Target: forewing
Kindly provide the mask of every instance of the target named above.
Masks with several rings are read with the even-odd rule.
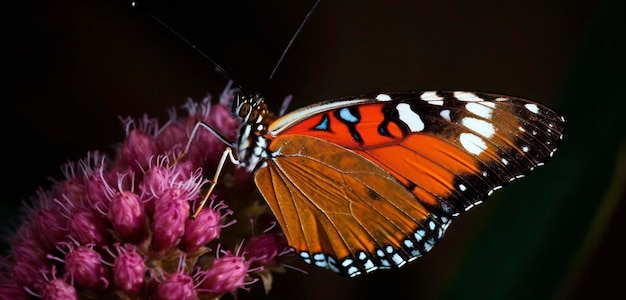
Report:
[[[564,119],[554,111],[540,104],[524,99],[496,94],[440,91],[430,92],[411,91],[398,93],[376,94],[342,98],[299,109],[276,120],[270,127],[270,134],[283,137],[290,135],[304,135],[316,137],[348,149],[369,159],[394,177],[426,207],[440,215],[453,216],[481,202],[495,190],[520,177],[549,160],[560,143],[564,127]]]

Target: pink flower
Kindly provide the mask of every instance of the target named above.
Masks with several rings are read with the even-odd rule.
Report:
[[[155,205],[153,221],[153,247],[157,252],[164,253],[177,245],[185,231],[185,222],[190,216],[189,212],[190,206],[186,198],[181,196],[181,191],[173,187],[156,200]]]
[[[130,246],[124,248],[118,246],[117,249],[121,254],[116,257],[113,267],[113,279],[117,288],[131,295],[137,294],[144,287],[145,277],[147,267],[145,263],[146,258],[137,251],[136,247]]]
[[[64,280],[60,279],[53,279],[44,286],[42,293],[41,298],[45,300],[62,299],[72,300],[73,299],[78,299],[78,297],[76,289]]]
[[[224,216],[231,215],[232,211],[226,209],[226,205],[222,202],[221,202],[214,206],[212,201],[205,210],[204,208],[198,215],[195,220],[187,219],[185,225],[185,232],[182,238],[180,245],[181,250],[190,253],[197,251],[203,245],[207,244],[213,240],[219,238],[222,228],[232,224],[233,222],[223,225],[221,221]],[[227,212],[221,212],[225,210]]]
[[[110,173],[105,173],[104,169],[106,165],[107,161],[106,157],[97,152],[88,153],[88,156],[83,160],[79,161],[81,172],[83,177],[82,182],[84,183],[83,194],[86,193],[86,197],[89,201],[91,205],[98,206],[100,203],[107,205],[107,193],[108,185],[106,176],[110,176]],[[83,206],[84,196],[76,199],[73,203]],[[80,181],[72,177],[68,177],[68,180]],[[60,198],[64,198],[63,194]]]
[[[235,140],[239,123],[232,115],[228,102],[234,96],[231,89],[221,94],[220,104],[211,104],[209,96],[200,103],[186,102],[188,117],[179,118],[172,112],[171,119],[161,127],[155,119],[144,117],[138,120],[121,119],[127,136],[119,146],[117,156],[109,157],[97,151],[90,152],[81,160],[68,162],[61,167],[65,178],[54,182],[50,188],[39,190],[24,214],[21,225],[10,240],[12,247],[11,254],[1,259],[0,278],[0,296],[8,295],[12,299],[26,299],[31,295],[46,299],[118,298],[131,299],[196,299],[199,295],[216,298],[256,282],[261,268],[277,263],[276,257],[281,253],[279,240],[252,237],[252,228],[246,224],[235,227],[236,218],[275,221],[268,209],[259,206],[251,196],[254,189],[250,174],[241,170],[223,173],[227,180],[212,193],[210,203],[204,207],[197,207],[225,146],[223,142],[202,128],[192,141],[189,153],[181,155],[190,140],[190,134],[199,119],[204,121],[228,139]],[[217,245],[228,245],[247,239],[245,255],[234,255],[229,251],[216,251]],[[190,220],[190,214],[200,209],[196,220]],[[229,209],[230,203],[236,203],[238,211]]]
[[[200,284],[201,288],[213,294],[222,294],[232,292],[245,286],[249,271],[249,262],[242,256],[238,256],[234,255],[228,251],[223,251],[224,256],[215,259],[211,267],[210,267],[203,273],[204,279]]]
[[[32,287],[36,288],[40,288],[44,282],[44,278],[40,276],[39,272],[42,268],[46,268],[48,265],[46,264],[42,265],[32,261],[26,260],[17,261],[10,266],[10,274],[12,275],[12,279],[20,286]]]
[[[36,264],[43,265],[47,260],[46,255],[46,251],[43,250],[41,244],[37,240],[33,239],[23,239],[13,243],[13,252],[17,261],[28,261],[32,262]]]
[[[72,214],[69,220],[70,235],[76,239],[82,244],[89,244],[93,243],[99,245],[106,244],[109,238],[107,230],[107,223],[102,215],[93,210],[87,209],[76,209]]]
[[[65,257],[65,268],[68,274],[75,280],[77,284],[85,288],[98,290],[107,288],[109,284],[105,268],[103,264],[101,255],[92,248],[85,246],[81,246],[70,250]]]
[[[25,290],[16,282],[10,279],[6,278],[0,278],[0,299],[23,300],[29,299],[29,296]]]
[[[190,275],[182,272],[177,272],[168,275],[164,281],[160,283],[156,291],[155,296],[156,299],[162,299],[167,300],[171,299],[190,300],[196,299],[196,292],[194,284],[193,279]]]
[[[123,192],[116,193],[111,200],[111,203],[108,214],[108,218],[122,241],[135,242],[141,241],[146,235],[146,218],[144,212],[143,204],[141,201],[140,196],[131,191],[121,191]]]
[[[279,258],[280,256],[290,252],[287,243],[287,241],[283,234],[275,234],[263,233],[252,237],[246,244],[244,248],[245,257],[252,261],[255,266],[259,265],[264,267],[277,266],[279,263]]]
[[[137,172],[147,169],[151,157],[156,154],[156,147],[154,144],[154,139],[145,132],[135,129],[127,133],[126,141],[122,147],[122,153],[120,153],[120,159],[134,171]]]
[[[39,240],[44,248],[48,250],[55,249],[57,243],[66,240],[66,237],[69,233],[67,226],[66,218],[61,214],[59,210],[42,209],[33,216],[33,237]]]

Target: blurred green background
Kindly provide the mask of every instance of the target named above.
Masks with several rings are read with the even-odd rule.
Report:
[[[393,1],[325,1],[318,7],[266,91],[268,102],[277,108],[286,94],[294,94],[294,107],[340,96],[369,92],[416,89],[453,89],[498,92],[533,99],[550,106],[566,116],[567,124],[563,145],[549,164],[494,195],[486,203],[457,219],[432,253],[398,270],[377,273],[351,280],[298,263],[309,275],[292,271],[275,277],[274,289],[266,297],[259,283],[252,286],[252,292],[241,291],[238,298],[371,299],[386,297],[397,299],[496,299],[533,298],[546,299],[597,298],[623,294],[621,273],[626,267],[624,252],[626,160],[626,22],[624,1]],[[59,166],[67,160],[81,159],[89,149],[107,149],[124,136],[117,116],[154,116],[166,119],[166,109],[183,104],[188,96],[200,100],[208,91],[217,96],[226,81],[215,73],[212,64],[142,13],[132,9],[126,1],[9,1],[0,3],[3,45],[2,83],[5,173],[1,215],[4,236],[15,227],[18,206],[41,185],[49,185],[49,177],[60,178]],[[258,1],[177,4],[144,0],[147,8],[199,47],[250,90],[261,90],[276,60],[310,6],[309,1]]]

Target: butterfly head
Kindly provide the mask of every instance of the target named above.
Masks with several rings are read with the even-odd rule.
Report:
[[[257,94],[253,95],[246,95],[242,93],[238,93],[235,98],[232,104],[232,110],[236,117],[237,117],[241,120],[243,124],[260,123],[262,122],[264,116],[271,115],[264,101],[263,97]]]

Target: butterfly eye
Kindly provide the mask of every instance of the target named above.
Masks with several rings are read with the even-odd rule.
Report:
[[[243,119],[249,114],[251,109],[251,105],[248,103],[244,103],[240,104],[237,110],[238,110],[238,116]]]
[[[251,114],[249,120],[256,120],[259,115],[260,111],[257,109],[253,109],[251,112]]]

